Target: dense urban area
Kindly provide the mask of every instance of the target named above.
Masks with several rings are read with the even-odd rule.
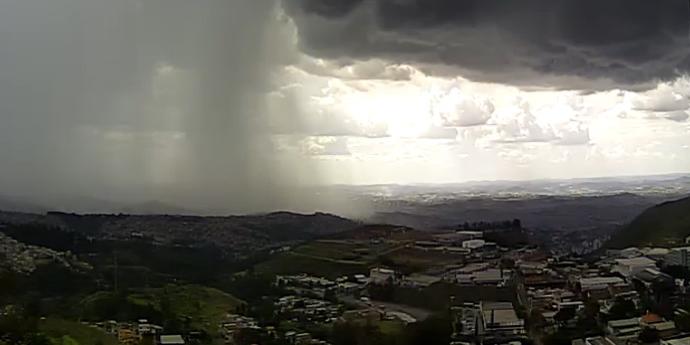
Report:
[[[365,224],[326,214],[302,215],[287,212],[247,217],[196,217],[152,216],[0,213],[0,344],[100,345],[179,344],[348,344],[477,344],[610,345],[637,344],[690,345],[690,229],[688,225],[688,198],[650,208],[619,231],[585,251],[554,250],[533,238],[533,232],[516,219],[503,221],[465,222],[448,229],[414,229],[404,226]]]

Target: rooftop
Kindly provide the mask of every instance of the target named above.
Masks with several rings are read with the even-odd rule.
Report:
[[[181,335],[161,335],[160,338],[160,344],[163,345],[184,345],[185,343]]]
[[[623,328],[635,326],[639,325],[639,322],[637,318],[632,318],[628,319],[612,320],[608,322],[608,326],[614,328]]]
[[[653,266],[656,264],[655,261],[649,258],[643,256],[641,257],[629,258],[621,259],[617,259],[615,260],[617,264],[627,266]]]
[[[666,340],[663,342],[668,345],[690,345],[690,335],[689,337],[680,338],[676,339]]]

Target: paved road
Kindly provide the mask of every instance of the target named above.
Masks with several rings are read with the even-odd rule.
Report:
[[[429,317],[433,313],[430,311],[425,309],[408,306],[406,305],[387,302],[375,301],[371,301],[371,303],[377,306],[383,306],[385,310],[389,311],[400,312],[410,315],[419,321],[423,320]]]
[[[429,317],[433,313],[430,311],[425,309],[413,307],[406,305],[394,303],[378,301],[373,300],[368,303],[362,301],[351,296],[339,296],[340,301],[344,303],[352,305],[356,305],[362,308],[366,308],[371,306],[382,307],[386,311],[402,313],[406,314],[418,321],[424,320]]]

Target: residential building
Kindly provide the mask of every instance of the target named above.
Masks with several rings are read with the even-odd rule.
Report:
[[[669,339],[663,339],[660,341],[660,345],[690,345],[690,336],[686,336]]]
[[[669,253],[666,255],[665,260],[667,265],[678,266],[690,267],[690,257],[689,253],[690,249],[690,245],[685,247],[679,247],[671,249]]]
[[[369,283],[374,284],[386,284],[395,281],[395,271],[390,269],[382,268],[373,268],[370,270]]]
[[[473,250],[481,248],[486,244],[486,241],[485,241],[481,239],[474,239],[472,240],[463,241],[462,243],[462,247],[465,248]]]
[[[628,338],[637,337],[641,329],[638,318],[629,318],[631,319],[612,320],[607,323],[606,334],[614,336],[620,339],[624,338]]]
[[[480,315],[478,327],[478,333],[484,337],[488,337],[504,339],[516,339],[525,336],[524,320],[519,318],[510,302],[488,302],[482,301],[479,305]]]
[[[649,258],[642,256],[639,257],[618,259],[615,260],[616,263],[612,269],[613,272],[617,272],[627,278],[631,277],[637,273],[644,270],[649,268],[653,269],[656,268],[656,262]]]
[[[160,345],[183,345],[186,343],[185,342],[181,335],[161,335],[159,341]]]

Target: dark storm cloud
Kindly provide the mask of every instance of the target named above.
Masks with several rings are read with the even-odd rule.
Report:
[[[689,38],[690,6],[687,0],[650,1],[646,0],[532,0],[516,1],[494,0],[410,0],[330,1],[284,0],[284,6],[297,25],[303,50],[310,54],[332,59],[357,59],[382,58],[401,63],[414,63],[431,72],[454,75],[459,73],[477,80],[516,84],[568,88],[597,89],[621,84],[625,87],[644,87],[646,83],[672,78],[690,70],[690,43]]]

